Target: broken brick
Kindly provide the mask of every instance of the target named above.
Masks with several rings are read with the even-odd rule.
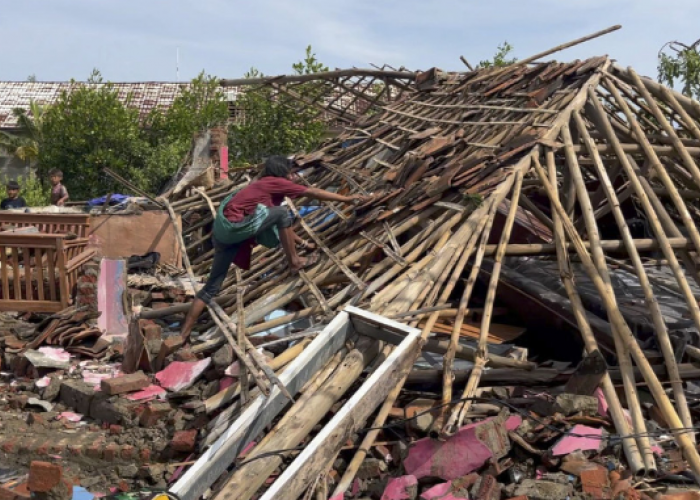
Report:
[[[166,359],[181,347],[184,345],[184,341],[182,337],[178,335],[179,336],[173,336],[165,339],[161,345],[157,358],[155,362],[154,369],[157,371],[161,370],[164,367]]]
[[[26,487],[26,482],[21,484],[12,489],[6,486],[0,486],[0,500],[28,500],[31,498],[31,494]]]
[[[171,442],[171,446],[174,451],[181,452],[190,452],[194,451],[196,442],[197,432],[196,428],[189,430],[182,430],[175,433]]]
[[[501,486],[497,481],[495,477],[491,475],[481,475],[472,488],[472,498],[475,500],[500,500],[501,496]]]
[[[143,320],[139,320],[140,329],[146,341],[160,340],[162,336],[162,328],[157,324],[149,320],[145,320],[141,319]]]
[[[114,443],[111,443],[105,447],[103,451],[103,460],[110,462],[114,461],[117,457],[119,451],[119,447]]]
[[[162,402],[153,402],[147,405],[140,418],[140,425],[144,427],[154,427],[158,422],[167,418],[172,409],[168,403]]]
[[[122,459],[126,460],[130,460],[134,459],[135,455],[135,447],[131,445],[125,445],[121,447],[121,452],[120,454]]]
[[[32,461],[30,467],[28,481],[28,490],[31,492],[38,492],[45,493],[60,485],[63,478],[63,471],[60,466],[46,462],[36,461]]]
[[[62,382],[60,392],[60,400],[67,406],[84,415],[89,415],[90,408],[95,392],[94,388],[81,380],[66,380]]]
[[[602,500],[611,498],[611,494],[609,480],[608,472],[607,468],[596,464],[596,467],[585,470],[582,471],[580,476],[582,489],[589,497],[595,500]]]
[[[108,395],[116,395],[130,392],[134,392],[149,386],[150,384],[150,379],[141,371],[113,378],[101,380],[101,390]]]

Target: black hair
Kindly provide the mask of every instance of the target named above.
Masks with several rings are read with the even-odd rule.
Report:
[[[266,159],[264,165],[262,172],[261,177],[276,177],[287,178],[291,171],[291,162],[286,157],[279,155],[273,156]]]
[[[20,186],[17,181],[11,180],[13,181],[9,181],[6,186],[8,190],[19,190],[20,188]]]
[[[49,177],[56,176],[62,179],[63,178],[63,174],[61,170],[57,169],[51,169],[48,173]]]

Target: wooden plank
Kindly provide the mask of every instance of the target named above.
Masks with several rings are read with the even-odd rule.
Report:
[[[284,408],[288,401],[277,386],[273,386],[269,397],[259,396],[250,402],[249,406],[229,428],[169,490],[184,500],[197,500],[210,487],[238,456],[244,447],[258,436]],[[344,346],[347,340],[354,332],[347,313],[342,313],[337,315],[331,322],[314,340],[284,371],[279,377],[290,393],[296,394],[311,377],[326,364],[329,359]]]
[[[368,418],[387,396],[394,384],[411,368],[412,354],[419,346],[421,331],[350,306],[345,309],[354,324],[363,321],[380,325],[394,331],[402,331],[405,338],[345,404],[265,493],[260,500],[297,499],[310,484],[324,469],[340,450],[351,434],[362,428]]]
[[[57,256],[56,266],[59,273],[59,291],[60,295],[59,298],[62,308],[69,307],[70,291],[68,287],[68,280],[66,270],[66,258],[62,238],[56,238]]]
[[[24,268],[25,288],[25,299],[30,301],[34,299],[33,295],[32,284],[32,277],[31,254],[31,250],[28,246],[22,249],[23,264]]]
[[[9,261],[7,257],[7,253],[8,247],[0,245],[0,276],[2,288],[2,295],[3,299],[8,300],[10,299],[9,276]]]
[[[47,250],[47,262],[49,282],[49,288],[50,300],[53,302],[57,301],[56,279],[55,266],[56,265],[55,258],[55,251],[52,247]]]
[[[35,261],[34,265],[36,269],[37,273],[37,292],[39,301],[45,301],[44,284],[44,270],[43,265],[45,252],[41,249],[35,249]]]
[[[13,278],[14,296],[15,300],[22,300],[21,287],[21,279],[19,261],[19,251],[17,247],[13,247],[11,250],[12,254]]]
[[[60,303],[49,301],[40,301],[34,300],[30,301],[22,300],[0,300],[0,311],[17,311],[19,310],[25,312],[59,312],[65,308],[62,308]]]

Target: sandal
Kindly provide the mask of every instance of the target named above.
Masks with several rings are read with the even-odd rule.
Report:
[[[313,253],[306,257],[306,261],[304,265],[298,269],[294,270],[290,270],[291,274],[294,275],[298,275],[300,270],[306,269],[314,265],[319,261],[319,257],[320,257],[318,253]]]

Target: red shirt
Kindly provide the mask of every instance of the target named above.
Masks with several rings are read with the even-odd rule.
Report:
[[[237,193],[229,202],[224,209],[223,213],[227,220],[231,222],[240,222],[246,216],[252,214],[259,203],[267,207],[280,206],[285,197],[294,198],[300,197],[306,192],[308,188],[295,183],[287,179],[278,177],[264,177],[255,181]]]

